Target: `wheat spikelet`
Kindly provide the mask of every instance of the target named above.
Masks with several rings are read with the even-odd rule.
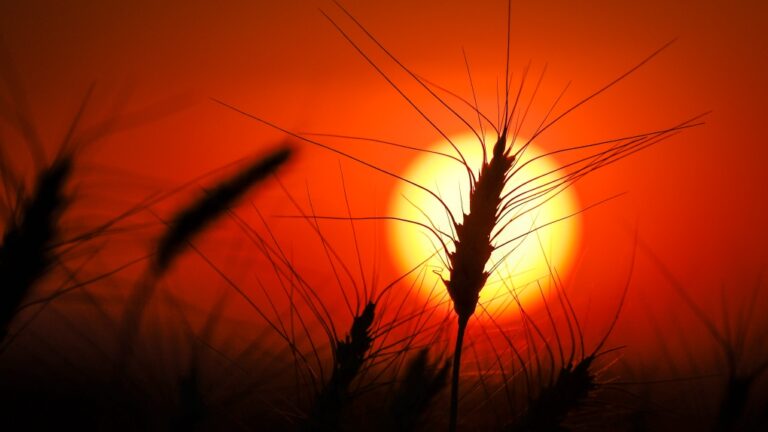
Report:
[[[158,242],[155,255],[148,273],[138,283],[135,289],[126,301],[121,332],[121,352],[115,370],[114,380],[119,381],[134,349],[133,345],[138,334],[145,309],[154,294],[156,280],[166,272],[174,259],[182,252],[184,247],[198,234],[222,215],[256,184],[272,174],[290,158],[292,151],[289,147],[284,146],[265,157],[258,159],[229,179],[220,183],[207,194],[181,210],[172,218],[168,228]]]
[[[64,188],[72,170],[72,161],[70,157],[61,156],[39,174],[35,191],[23,201],[17,217],[10,219],[0,247],[0,312],[0,341],[4,338],[18,308],[34,286],[48,271],[53,258],[52,245],[57,236],[59,219],[62,212],[67,203]]]
[[[530,404],[522,417],[509,426],[508,430],[514,432],[553,432],[565,430],[562,425],[569,413],[581,407],[588,398],[590,392],[597,387],[594,374],[590,370],[595,356],[588,356],[575,364],[569,364],[561,368],[557,378],[552,385],[544,388]]]
[[[502,200],[502,191],[505,185],[505,178],[514,161],[514,157],[509,155],[509,151],[506,147],[506,131],[503,131],[493,149],[493,156],[489,163],[484,164],[470,194],[469,205],[469,212],[464,215],[463,222],[455,224],[456,233],[455,250],[448,253],[450,268],[450,278],[444,282],[453,302],[453,305],[459,320],[468,320],[475,310],[479,298],[479,294],[489,275],[485,269],[494,247],[491,241],[491,235],[498,221],[498,213]]]
[[[218,185],[203,197],[179,212],[172,218],[168,228],[158,243],[156,258],[154,264],[154,271],[159,274],[165,271],[173,260],[182,250],[184,245],[193,237],[204,229],[227,210],[253,186],[273,173],[290,158],[292,151],[289,147],[284,147],[257,161],[246,168],[230,179]]]
[[[347,404],[350,396],[349,392],[350,386],[360,371],[366,359],[366,355],[371,347],[373,340],[370,334],[375,315],[375,303],[368,303],[360,314],[354,317],[349,333],[344,340],[337,341],[334,347],[334,368],[330,379],[322,389],[318,395],[313,408],[303,425],[303,430],[310,431],[332,431],[337,430],[342,410]]]

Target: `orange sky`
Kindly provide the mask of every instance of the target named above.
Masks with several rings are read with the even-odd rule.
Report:
[[[584,218],[583,263],[574,276],[584,286],[613,289],[606,299],[592,291],[595,302],[614,306],[630,264],[633,227],[638,226],[640,237],[705,304],[716,304],[721,287],[743,293],[765,268],[768,210],[766,195],[768,151],[765,101],[768,97],[768,34],[764,31],[768,8],[763,2],[679,1],[652,0],[630,5],[623,2],[514,2],[512,16],[512,69],[518,72],[531,60],[534,77],[546,63],[548,70],[533,118],[539,120],[545,107],[567,82],[572,81],[563,106],[602,86],[672,38],[678,41],[641,70],[542,136],[541,145],[552,148],[662,128],[710,110],[705,124],[595,174],[576,187],[578,196],[585,205],[624,191],[628,195],[591,211]],[[317,9],[326,10],[361,42],[364,36],[328,1],[153,2],[143,0],[123,3],[83,1],[21,1],[0,3],[0,25],[5,54],[22,76],[32,108],[50,142],[60,135],[90,82],[96,82],[96,96],[87,119],[94,121],[108,117],[115,96],[127,86],[133,91],[128,111],[182,94],[190,106],[176,114],[109,137],[87,151],[84,160],[97,196],[111,196],[105,185],[143,191],[174,185],[241,157],[265,150],[283,135],[212,103],[208,97],[218,98],[295,131],[329,132],[387,139],[419,146],[435,141],[436,135],[346,42]],[[400,59],[419,75],[468,97],[470,92],[461,49],[467,53],[481,106],[495,116],[496,82],[504,75],[505,2],[411,1],[370,2],[349,0],[342,3]],[[300,197],[308,183],[321,208],[338,209],[340,184],[337,156],[303,145],[299,157],[284,181]],[[641,253],[634,277],[637,285],[627,309],[627,326],[644,315],[647,303],[657,304],[655,314],[669,314],[680,309],[679,300]],[[343,167],[353,209],[363,214],[385,209],[393,181],[344,161]],[[409,154],[358,145],[344,148],[386,167],[395,168],[408,161]],[[435,105],[424,102],[432,117],[450,133],[465,132]],[[386,69],[399,84],[408,81],[390,62]],[[287,209],[276,204],[275,214]]]

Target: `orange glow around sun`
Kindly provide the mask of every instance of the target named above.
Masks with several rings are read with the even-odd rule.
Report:
[[[546,281],[555,271],[561,276],[567,271],[580,235],[579,206],[572,187],[566,188],[559,187],[514,209],[502,218],[497,227],[506,225],[493,242],[496,247],[485,270],[493,270],[480,295],[480,304],[492,314],[502,310],[517,315],[516,308],[507,307],[517,298],[525,306],[540,298],[537,282],[547,285]],[[404,170],[403,177],[438,194],[460,224],[469,201],[469,181],[467,171],[459,161],[432,153],[425,153]],[[394,221],[391,225],[391,248],[403,273],[426,259],[426,265],[443,278],[449,278],[445,255],[440,242],[426,227],[403,221]],[[453,228],[445,208],[435,197],[413,185],[404,182],[393,192],[390,215],[431,226],[438,232],[450,234]],[[519,168],[503,190],[511,196],[531,197],[531,193],[546,190],[563,175],[556,161],[531,144],[522,155],[515,168]],[[482,147],[474,134],[455,136],[452,140],[476,175],[483,160]],[[429,147],[429,151],[452,155],[457,153],[448,142],[440,142]],[[488,155],[496,138],[488,136],[485,141]],[[446,235],[442,238],[448,249],[452,251],[451,240]],[[525,141],[518,139],[512,150],[518,150]]]

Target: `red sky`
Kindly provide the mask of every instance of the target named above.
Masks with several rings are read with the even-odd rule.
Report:
[[[628,272],[634,226],[642,239],[705,305],[716,305],[722,286],[731,294],[746,293],[765,267],[768,211],[766,195],[768,153],[766,111],[768,64],[768,6],[763,2],[677,1],[654,0],[630,4],[605,0],[598,2],[537,1],[513,3],[511,36],[512,70],[521,71],[530,60],[534,77],[546,63],[548,69],[534,120],[566,83],[572,82],[563,104],[573,103],[611,80],[671,39],[678,40],[656,59],[541,137],[543,146],[552,148],[662,128],[710,110],[706,123],[593,175],[575,189],[585,205],[623,191],[628,194],[585,215],[582,268],[574,275],[599,303],[614,305]],[[236,159],[263,151],[284,136],[208,100],[218,98],[292,130],[360,135],[424,146],[438,137],[317,11],[325,10],[359,41],[365,39],[330,1],[157,2],[144,0],[124,3],[81,1],[14,1],[0,3],[0,27],[6,56],[21,74],[33,112],[47,138],[55,144],[90,82],[97,86],[88,122],[106,118],[116,95],[128,85],[133,93],[128,111],[181,95],[190,106],[176,114],[109,137],[83,154],[96,195],[128,205],[104,185],[135,191],[175,185]],[[471,95],[461,50],[466,50],[481,106],[495,116],[496,82],[504,77],[505,2],[412,1],[348,1],[342,2],[391,52],[418,74],[467,97]],[[308,183],[320,207],[338,208],[340,185],[337,157],[302,144],[299,159],[285,176],[286,184],[300,197]],[[644,304],[653,304],[656,315],[674,314],[685,308],[640,251],[624,331],[645,314]],[[344,161],[352,208],[361,213],[384,208],[393,182]],[[410,156],[367,145],[348,149],[358,155],[396,170]],[[427,105],[433,118],[453,134],[465,131],[433,105]],[[408,81],[390,62],[386,69],[399,84]],[[372,44],[364,43],[366,52],[375,52]],[[605,299],[598,293],[611,289]]]

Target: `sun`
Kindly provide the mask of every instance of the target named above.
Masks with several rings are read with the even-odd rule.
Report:
[[[509,312],[518,315],[514,296],[526,307],[541,298],[539,286],[547,287],[553,272],[562,277],[568,270],[576,249],[580,234],[579,206],[573,187],[559,187],[538,198],[519,206],[501,219],[500,225],[508,224],[494,240],[495,249],[485,270],[493,270],[480,294],[480,303],[484,309],[495,315]],[[432,191],[441,197],[457,221],[461,222],[469,200],[469,183],[467,170],[459,161],[436,153],[457,156],[456,152],[450,144],[444,141],[428,147],[429,152],[422,153],[400,174],[405,178]],[[447,280],[449,273],[442,244],[427,228],[413,223],[395,221],[389,224],[389,243],[399,270],[403,272],[409,271],[421,262]],[[394,192],[390,205],[390,215],[433,227],[438,232],[450,234],[454,231],[450,218],[442,204],[428,193],[406,182],[402,182]],[[511,178],[503,191],[513,197],[523,193],[520,201],[525,201],[533,192],[547,190],[564,174],[554,158],[546,155],[531,143],[515,166],[518,170]],[[450,138],[476,175],[483,161],[482,145],[473,133]],[[495,141],[495,137],[485,139],[488,156]],[[446,248],[453,250],[449,237],[444,237]],[[424,284],[423,294],[427,296],[432,284]],[[524,141],[519,137],[512,151],[520,147]]]

